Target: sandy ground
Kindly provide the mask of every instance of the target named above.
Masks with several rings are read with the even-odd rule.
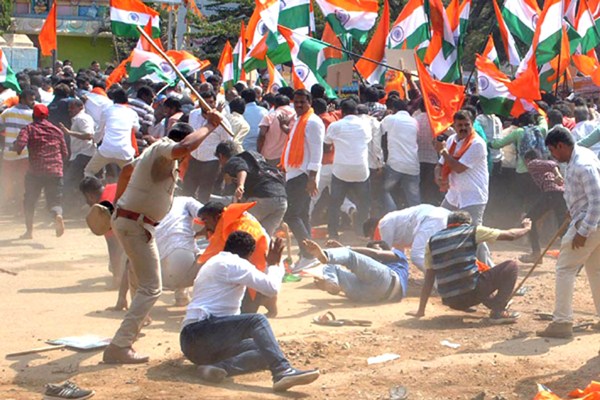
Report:
[[[98,399],[270,399],[282,397],[304,399],[389,399],[389,388],[398,385],[407,386],[411,399],[470,399],[484,391],[487,399],[533,399],[538,381],[564,396],[576,387],[583,387],[600,374],[600,335],[589,332],[577,334],[573,340],[548,340],[535,337],[534,332],[546,324],[535,319],[534,312],[552,310],[554,294],[554,259],[547,258],[529,282],[533,289],[524,297],[518,298],[512,308],[524,314],[518,324],[500,327],[488,325],[486,311],[481,305],[475,314],[456,313],[442,306],[438,297],[432,297],[426,318],[417,321],[404,314],[417,308],[420,287],[411,283],[407,297],[400,304],[360,305],[316,290],[309,279],[285,284],[279,297],[279,316],[270,321],[284,351],[296,367],[303,368],[319,367],[324,374],[315,384],[296,388],[285,394],[272,394],[270,373],[263,372],[227,379],[222,385],[207,385],[198,379],[193,365],[182,357],[179,346],[179,328],[185,308],[175,307],[172,293],[164,293],[151,314],[154,322],[136,344],[136,348],[151,355],[151,363],[137,366],[109,366],[101,363],[101,352],[81,353],[63,350],[0,360],[0,399],[40,399],[44,383],[71,379],[82,387],[95,389]],[[93,236],[80,221],[68,221],[66,234],[60,239],[55,238],[52,226],[42,221],[38,223],[34,241],[14,240],[24,231],[21,221],[3,215],[0,219],[0,267],[17,272],[17,276],[0,273],[0,335],[0,354],[45,346],[44,341],[67,336],[90,334],[112,336],[124,313],[105,311],[116,300],[116,292],[107,290],[109,278],[106,247],[103,238]],[[585,272],[577,280],[575,305],[577,322],[596,319]],[[374,321],[371,328],[322,327],[311,324],[311,319],[330,309],[340,318],[368,319]],[[492,245],[496,262],[516,258],[525,244]],[[396,352],[401,358],[387,363],[367,366],[367,357]],[[439,344],[444,340],[460,344],[457,350]],[[420,273],[413,268],[410,275],[420,279]]]

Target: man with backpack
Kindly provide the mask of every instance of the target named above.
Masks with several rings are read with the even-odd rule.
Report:
[[[548,151],[544,143],[548,128],[547,121],[539,114],[535,115],[529,112],[525,112],[518,117],[518,123],[519,127],[503,138],[492,141],[489,145],[491,149],[499,149],[514,143],[517,149],[517,164],[515,181],[513,186],[519,197],[518,211],[523,213],[527,208],[527,202],[530,197],[536,197],[539,192],[532,178],[528,173],[524,155],[532,149],[538,150],[544,158],[547,158]]]
[[[235,146],[232,141],[223,141],[216,148],[215,154],[218,159],[226,179],[230,179],[236,182],[236,189],[234,195],[234,202],[240,202],[243,198],[246,203],[256,202],[256,204],[250,211],[271,236],[279,226],[287,209],[287,198],[285,188],[285,179],[280,171],[268,162],[262,155],[257,152],[249,150],[236,155]]]

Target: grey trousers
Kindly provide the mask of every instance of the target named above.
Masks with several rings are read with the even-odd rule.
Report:
[[[274,234],[274,233],[280,225],[287,210],[287,199],[284,197],[275,197],[273,198],[251,198],[247,199],[247,203],[258,202],[255,206],[248,210],[261,224],[270,236]]]
[[[486,208],[486,204],[475,205],[459,208],[451,204],[446,200],[446,199],[445,198],[440,206],[451,211],[456,211],[460,210],[469,213],[472,219],[473,226],[482,225],[484,213]],[[494,265],[488,245],[484,242],[479,244],[477,250],[477,259],[485,264],[490,267],[493,267]]]
[[[136,221],[120,217],[117,217],[114,213],[112,221],[112,228],[128,257],[130,265],[138,283],[138,288],[125,317],[111,342],[119,347],[130,347],[138,334],[146,317],[161,294],[162,290],[160,259],[153,232],[141,225]]]

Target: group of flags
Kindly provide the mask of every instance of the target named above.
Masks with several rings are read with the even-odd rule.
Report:
[[[465,87],[454,83],[462,76],[461,63],[472,0],[451,0],[446,8],[441,0],[409,0],[392,24],[388,0],[384,1],[381,16],[378,0],[314,0],[325,18],[325,28],[320,40],[315,37],[313,0],[256,0],[256,7],[246,26],[241,20],[240,35],[234,46],[227,41],[218,65],[226,88],[247,77],[247,73],[257,68],[269,68],[269,91],[288,84],[275,67],[286,62],[292,65],[292,80],[295,88],[310,88],[317,83],[323,85],[329,97],[336,97],[335,91],[326,83],[327,68],[331,65],[348,60],[347,50],[351,49],[353,40],[365,45],[370,31],[377,25],[362,57],[355,65],[355,70],[370,84],[384,84],[387,90],[397,90],[404,96],[404,74],[387,66],[386,49],[415,50],[419,76],[426,105],[435,133],[443,131],[464,99]],[[516,116],[525,111],[537,108],[535,101],[541,99],[540,91],[553,91],[569,74],[568,68],[572,63],[583,75],[590,76],[600,87],[600,65],[594,48],[600,44],[600,0],[546,0],[541,10],[536,0],[492,0],[497,27],[507,64],[516,68],[515,76],[509,76],[498,69],[501,63],[492,35],[488,36],[482,54],[477,54],[476,63],[478,92],[484,112],[506,116]],[[127,74],[133,79],[143,77],[170,82],[177,80],[175,72],[161,55],[159,13],[138,0],[110,0],[110,14],[112,30],[115,35],[140,38],[138,45],[109,78],[108,83],[116,82]],[[179,71],[187,75],[205,69],[209,64],[184,51],[168,51],[167,54]],[[43,55],[51,55],[56,49],[56,1],[41,31],[39,41]],[[13,74],[3,55],[0,81],[10,82]],[[138,27],[144,27],[159,51],[139,35]],[[524,56],[519,53],[517,40],[530,48]]]

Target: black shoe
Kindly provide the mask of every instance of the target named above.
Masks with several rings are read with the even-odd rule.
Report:
[[[320,373],[318,369],[306,371],[299,370],[290,367],[285,371],[278,375],[273,377],[273,390],[277,392],[281,391],[285,391],[294,386],[301,385],[305,385],[313,382],[319,377]]]
[[[46,391],[45,391],[43,400],[61,400],[65,399],[78,400],[82,400],[91,398],[95,393],[93,390],[85,390],[80,388],[76,385],[70,381],[66,381],[64,384],[60,385],[49,384],[45,385]]]

